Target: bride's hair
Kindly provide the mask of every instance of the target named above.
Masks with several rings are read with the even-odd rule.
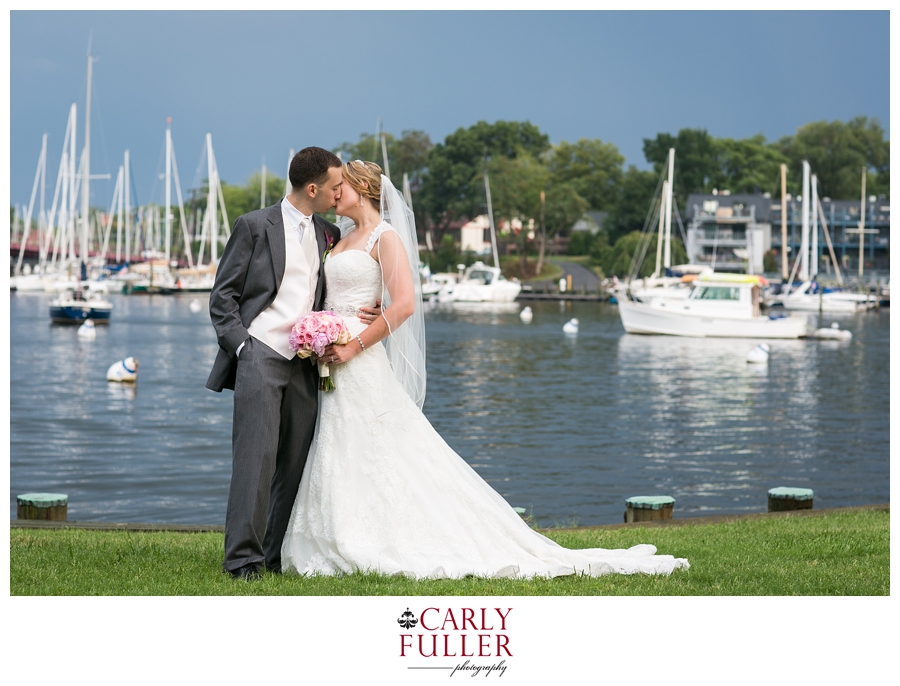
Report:
[[[373,162],[354,160],[343,164],[342,169],[343,176],[350,186],[362,196],[371,200],[376,208],[380,208],[381,194],[381,180],[382,170],[380,166]]]

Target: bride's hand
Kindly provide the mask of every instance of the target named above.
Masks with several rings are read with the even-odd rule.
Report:
[[[367,325],[371,325],[381,314],[381,308],[380,310],[381,300],[376,300],[375,308],[361,307],[360,309],[358,317],[361,322]]]
[[[346,344],[342,345],[332,344],[325,347],[323,357],[317,359],[317,364],[327,364],[331,366],[341,364],[348,361],[361,351],[358,345]],[[351,343],[357,343],[354,338]]]

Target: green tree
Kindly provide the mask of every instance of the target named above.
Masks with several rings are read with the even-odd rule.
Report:
[[[259,208],[260,201],[259,194],[259,183],[257,182],[257,192],[255,197],[251,194],[248,186],[235,186],[221,180],[222,195],[229,219],[232,223],[237,217]]]
[[[633,231],[619,238],[612,247],[602,242],[595,243],[591,251],[592,261],[600,267],[608,275],[615,275],[621,278],[632,276],[633,262],[634,258],[641,259],[639,249],[642,253],[646,238],[638,231]],[[654,233],[651,237],[640,265],[637,276],[642,277],[650,276],[655,269],[655,261],[658,233]],[[687,261],[686,251],[680,239],[673,237],[671,244],[672,264],[681,264]]]
[[[542,232],[538,263],[536,267],[536,273],[540,273],[543,266],[544,250],[547,236],[569,235],[572,227],[584,214],[588,208],[588,203],[575,189],[572,183],[555,183],[546,191],[545,222],[546,230]],[[582,237],[582,252],[576,254],[585,254],[588,246]],[[593,234],[589,232],[575,232],[579,234],[585,233],[592,238]]]
[[[738,140],[728,138],[714,139],[715,155],[715,166],[713,176],[702,190],[708,193],[712,188],[725,189],[738,193],[753,193],[770,192],[774,196],[780,196],[780,165],[789,161],[780,151],[768,144],[762,133],[750,138]],[[676,188],[678,183],[676,175]]]
[[[820,196],[847,200],[859,198],[861,190],[861,171],[864,166],[869,170],[867,174],[867,195],[883,193],[889,197],[890,148],[879,120],[865,117],[857,117],[846,123],[839,121],[810,123],[799,128],[795,135],[782,138],[775,144],[775,148],[790,160],[789,189],[794,194],[801,192],[802,174],[802,160],[808,160],[813,174],[817,175]]]
[[[570,184],[573,190],[586,201],[588,208],[595,210],[609,210],[615,203],[618,187],[622,184],[624,158],[619,152],[616,146],[598,139],[581,139],[574,144],[563,141],[554,147],[547,155],[547,165],[553,177],[553,184]]]
[[[484,211],[485,196],[483,186],[482,173],[485,157],[514,159],[523,154],[537,157],[550,148],[548,136],[531,123],[498,121],[492,124],[485,121],[480,121],[466,129],[461,128],[446,137],[443,143],[435,144],[428,156],[428,172],[424,175],[421,193],[421,203],[431,223],[440,228],[445,228],[453,221],[476,216]]]
[[[417,130],[404,130],[399,139],[389,133],[385,132],[385,145],[388,157],[388,165],[385,165],[380,139],[373,134],[363,133],[356,143],[344,142],[333,152],[340,153],[343,160],[361,159],[377,162],[386,172],[388,166],[391,173],[391,180],[397,188],[402,190],[402,180],[405,172],[410,180],[411,189],[414,193],[420,187],[423,174],[427,165],[428,155],[433,145],[427,133]]]
[[[677,205],[683,210],[686,206],[687,196],[692,193],[707,193],[715,189],[727,189],[733,192],[746,193],[769,192],[775,194],[780,192],[780,164],[788,161],[787,156],[780,150],[767,143],[764,136],[760,134],[746,139],[714,138],[703,129],[681,129],[676,137],[662,132],[654,139],[644,139],[644,151],[647,161],[653,164],[656,172],[660,174],[667,164],[668,149],[675,148],[675,179],[674,196]]]
[[[261,194],[261,187],[262,177],[261,172],[256,172],[241,186],[233,185],[221,180],[223,198],[228,214],[229,220],[233,223],[236,218],[251,211],[270,206],[276,203],[284,196],[285,186],[285,179],[267,173],[266,180],[266,190],[264,200]],[[205,179],[201,193],[196,196],[193,204],[197,208],[205,210],[208,191],[208,183]]]
[[[516,220],[521,223],[521,229],[513,230],[519,250],[522,276],[530,275],[527,258],[529,228],[540,232],[539,220],[541,208],[541,191],[547,187],[550,177],[549,170],[538,160],[529,154],[523,154],[513,158],[498,156],[491,159],[488,166],[489,170],[492,202],[495,217],[507,220],[511,224]],[[475,178],[471,182],[474,186],[479,179]]]
[[[609,240],[614,243],[623,236],[633,231],[642,231],[655,194],[659,191],[659,185],[660,176],[658,172],[650,171],[642,171],[631,165],[625,173],[622,182],[619,186],[615,204],[604,224],[609,236]]]
[[[709,182],[717,177],[717,168],[716,159],[717,147],[713,138],[705,129],[681,129],[676,137],[666,133],[658,133],[655,139],[643,139],[643,149],[646,160],[653,164],[657,177],[667,165],[669,149],[675,148],[675,174],[674,197],[679,207],[684,208],[689,193],[702,192],[711,187]],[[649,202],[649,197],[644,204]]]

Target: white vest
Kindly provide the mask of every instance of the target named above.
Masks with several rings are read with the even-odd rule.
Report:
[[[251,336],[264,343],[287,359],[292,358],[296,353],[289,348],[289,335],[293,326],[300,317],[312,311],[317,283],[320,263],[314,222],[304,230],[302,242],[298,238],[297,230],[289,225],[283,215],[286,253],[284,276],[275,299],[270,306],[258,315],[250,324],[248,331]]]

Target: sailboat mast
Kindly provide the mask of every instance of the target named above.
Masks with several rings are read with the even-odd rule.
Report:
[[[122,233],[124,217],[125,172],[124,166],[120,166],[119,170],[117,183],[119,187],[117,210],[117,223],[116,246],[116,263],[121,264]]]
[[[859,257],[858,274],[860,292],[863,288],[864,254],[865,216],[866,200],[866,167],[862,167],[861,197],[860,220],[859,230],[860,232]]]
[[[73,124],[72,135],[70,141],[69,166],[68,179],[69,183],[68,194],[68,202],[69,206],[66,218],[66,242],[64,245],[63,260],[71,260],[74,256],[74,221],[76,202],[76,162],[77,156],[76,149],[77,127],[77,114],[74,102],[72,107],[73,119]]]
[[[292,187],[290,180],[289,172],[291,163],[295,155],[295,152],[293,148],[289,149],[288,167],[286,175],[285,188],[285,196],[289,195],[291,191]]]
[[[390,179],[389,161],[388,158],[386,146],[386,139],[384,131],[382,130],[380,135],[381,139],[381,145],[383,158],[385,169],[385,175]]]
[[[404,171],[403,178],[403,195],[407,205],[412,212],[413,208],[411,194],[411,189],[409,181],[408,174]]]
[[[494,265],[498,269],[500,268],[496,238],[496,234],[494,220],[488,176],[486,163],[485,162],[484,175],[484,179],[490,230],[492,246]]]
[[[90,169],[90,125],[91,103],[92,73],[92,58],[89,44],[87,60],[87,91],[85,117],[85,137],[83,158],[82,201],[81,215],[82,223],[82,236],[80,249],[83,268],[86,269],[89,255],[88,248],[89,220],[89,191]]]
[[[674,148],[670,148],[668,158],[668,185],[666,189],[665,237],[664,240],[664,262],[663,266],[667,268],[671,267],[671,223],[673,212],[674,161],[675,152]]]
[[[125,214],[125,261],[130,263],[131,259],[131,216],[130,193],[130,151],[126,150],[124,154],[124,200],[125,206],[124,210]]]
[[[208,174],[209,192],[207,204],[207,213],[209,213],[210,225],[210,233],[211,261],[213,265],[218,265],[218,233],[217,210],[217,198],[218,180],[216,174],[216,166],[214,161],[211,137],[211,133],[207,133],[206,138],[208,169]]]
[[[818,202],[817,179],[817,175],[812,175],[811,179],[812,193],[812,199],[811,212],[812,216],[811,223],[811,238],[810,261],[810,278],[815,278],[818,273]]]
[[[786,188],[786,177],[787,165],[783,163],[781,166],[781,221],[782,247],[782,281],[786,282],[789,275],[787,236],[787,211]]]
[[[44,132],[42,142],[42,160],[43,170],[41,178],[40,201],[40,206],[38,218],[38,234],[39,256],[39,264],[41,273],[43,272],[44,260],[44,246],[49,238],[46,218],[45,207],[46,175],[46,158],[47,134]]]
[[[657,251],[655,269],[653,275],[654,278],[659,277],[661,270],[663,246],[664,241],[663,237],[665,233],[665,217],[666,213],[664,209],[665,201],[660,206],[658,235],[657,240]],[[663,181],[662,198],[665,200],[667,196],[668,181]]]
[[[171,117],[167,117],[166,140],[166,166],[165,219],[165,257],[167,264],[170,262],[171,240],[171,221],[172,217],[171,206],[171,181],[172,159],[172,145],[170,125]]]
[[[810,185],[810,167],[808,162],[804,160],[802,164],[802,168],[803,180],[801,204],[801,220],[802,224],[801,241],[801,251],[800,280],[806,282],[809,278],[809,211],[810,205],[809,201]]]

